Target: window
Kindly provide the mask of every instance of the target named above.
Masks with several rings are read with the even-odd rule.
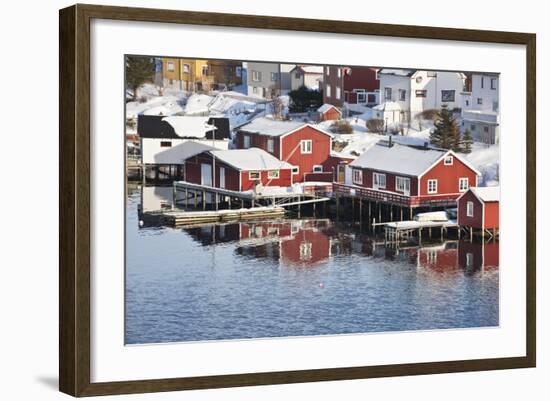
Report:
[[[444,165],[453,165],[453,156],[451,155],[449,155],[444,158]]]
[[[315,173],[319,173],[323,172],[323,166],[321,165],[314,165],[313,168],[313,172]]]
[[[492,90],[496,90],[497,88],[497,78],[491,78],[491,81],[490,86]]]
[[[202,68],[202,75],[204,76],[208,75],[208,67],[207,65],[203,65]]]
[[[465,100],[465,105],[468,106],[469,106],[470,103],[469,100]]]
[[[259,180],[260,178],[260,172],[256,171],[249,171],[249,179],[252,180]]]
[[[235,74],[237,77],[241,77],[242,75],[242,67],[236,67],[235,70]]]
[[[474,204],[472,201],[468,201],[466,205],[466,213],[467,217],[474,217]]]
[[[396,183],[395,187],[396,191],[402,192],[405,193],[409,193],[410,191],[410,179],[405,177],[398,177],[400,176],[396,177]]]
[[[336,98],[339,99],[340,99],[341,95],[341,88],[338,86],[336,86]]]
[[[489,131],[489,127],[488,126],[484,126],[483,129],[485,133],[488,133]]]
[[[477,98],[477,103],[478,105],[482,105],[483,103],[483,99],[481,98]]]
[[[399,90],[399,100],[401,101],[405,101],[406,99],[406,90],[400,89]]]
[[[185,73],[189,73],[190,71],[190,65],[188,64],[183,64],[183,72]]]
[[[391,100],[392,94],[392,88],[387,87],[385,88],[384,89],[384,94],[385,100]]]
[[[251,146],[251,139],[249,135],[244,135],[243,140],[243,148],[246,149],[250,148]]]
[[[381,173],[373,173],[373,187],[376,189],[385,189],[386,187],[386,175]]]
[[[352,174],[352,180],[354,184],[358,184],[362,185],[363,183],[362,175],[362,171],[357,169],[353,169]]]
[[[416,97],[420,97],[425,98],[427,95],[427,90],[417,90],[415,91]]]
[[[498,112],[499,108],[499,102],[497,101],[493,101],[492,109],[494,112]]]
[[[258,82],[261,81],[261,73],[262,72],[253,70],[252,73],[252,79],[254,82]]]
[[[432,194],[437,193],[437,180],[435,179],[429,179],[427,182],[427,190],[429,194]]]
[[[167,71],[173,72],[175,70],[175,66],[173,62],[167,62]]]
[[[470,130],[473,131],[475,131],[476,130],[476,126],[473,124],[470,125]]]
[[[465,192],[468,190],[469,186],[468,177],[463,177],[459,179],[459,192]]]
[[[337,68],[337,77],[340,78],[341,78],[342,73],[342,69],[341,68]]]
[[[481,88],[484,88],[484,78],[482,75],[480,84]]]
[[[171,141],[161,141],[160,143],[160,147],[171,147],[172,145]]]
[[[444,102],[454,102],[455,100],[455,90],[442,90],[441,93],[441,101]]]
[[[416,83],[421,83],[423,79],[422,76],[418,76],[416,79]]]
[[[274,140],[272,139],[268,139],[267,142],[267,150],[269,153],[273,153],[274,151]]]
[[[292,175],[296,175],[299,174],[299,166],[293,166],[292,169]]]
[[[312,243],[310,242],[305,242],[305,241],[300,244],[299,253],[300,251],[300,260],[310,260],[312,257]]]
[[[328,83],[326,86],[326,95],[327,97],[331,97],[331,87]]]
[[[271,81],[277,81],[278,77],[278,73],[276,72],[271,72]]]
[[[298,72],[296,73],[295,74],[295,79],[300,79],[301,78],[301,74]]]
[[[427,77],[437,77],[437,72],[433,71],[428,71],[427,73]]]
[[[466,267],[471,268],[473,268],[474,262],[474,257],[473,253],[466,253]]]
[[[330,67],[325,67],[324,70],[325,68],[325,73],[328,77],[330,74]]]
[[[301,153],[304,154],[308,154],[312,153],[312,140],[301,140],[300,145]]]
[[[279,170],[272,170],[268,171],[268,178],[271,179],[278,179],[280,177],[280,173]]]

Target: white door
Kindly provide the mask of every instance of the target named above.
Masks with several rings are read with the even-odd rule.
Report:
[[[410,196],[410,180],[409,178],[405,178],[403,184],[404,189],[403,191],[404,195],[409,196]]]
[[[210,186],[212,186],[212,165],[203,163],[202,165],[201,163],[201,185]]]
[[[219,187],[221,188],[225,188],[225,169],[224,167],[220,167],[219,174]]]

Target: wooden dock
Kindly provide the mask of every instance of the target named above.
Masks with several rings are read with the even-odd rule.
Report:
[[[152,212],[147,215],[153,219],[156,217],[159,223],[176,227],[185,226],[190,226],[204,224],[210,224],[222,222],[255,220],[264,219],[275,219],[284,217],[285,213],[285,209],[277,206],[271,206],[267,207],[260,207],[239,209],[212,211],[193,211],[171,210]]]
[[[384,226],[385,242],[388,243],[398,243],[409,240],[416,234],[419,244],[421,244],[423,230],[428,230],[428,235],[431,239],[433,229],[438,229],[441,241],[443,240],[447,233],[448,229],[457,229],[457,234],[460,226],[454,221],[423,221],[410,220],[406,221],[399,221],[380,223],[374,223],[375,226]]]

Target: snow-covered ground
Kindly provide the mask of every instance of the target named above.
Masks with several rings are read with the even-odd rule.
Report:
[[[470,163],[480,171],[482,175],[479,180],[479,186],[499,186],[499,172],[500,152],[499,145],[487,145],[479,143],[474,143],[470,154],[464,155],[467,161]]]

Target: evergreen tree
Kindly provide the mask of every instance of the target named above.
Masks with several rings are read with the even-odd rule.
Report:
[[[153,79],[155,68],[154,60],[149,57],[142,57],[128,56],[126,59],[126,80],[128,87],[132,89],[133,97],[134,102],[137,98],[137,90],[143,83],[153,81]]]
[[[290,108],[289,106],[291,112],[305,112],[310,110],[319,108],[322,105],[323,97],[321,92],[317,90],[311,90],[304,86],[302,86],[295,90],[289,92],[290,102]]]
[[[452,112],[448,109],[446,105],[443,105],[442,109],[438,112],[437,117],[434,123],[434,128],[430,134],[430,142],[436,146],[445,149],[452,149],[455,151],[461,151],[461,144],[460,131],[456,120],[453,116]]]
[[[472,138],[471,131],[467,128],[464,133],[462,138],[461,145],[461,151],[464,153],[471,153],[473,140]]]

